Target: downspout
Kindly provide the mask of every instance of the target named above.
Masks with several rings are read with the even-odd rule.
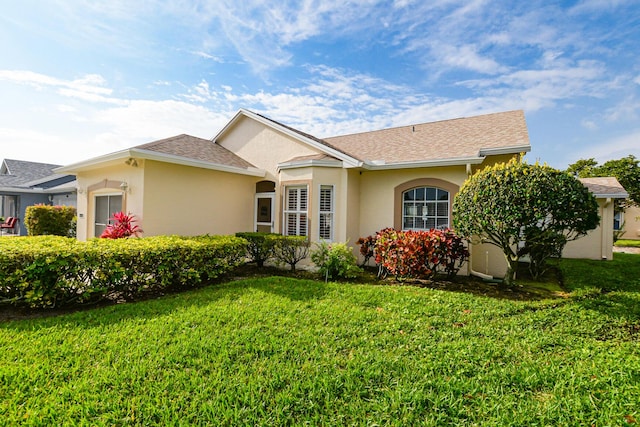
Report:
[[[474,270],[472,266],[472,244],[469,244],[468,247],[469,254],[468,269],[468,275],[475,276],[487,281],[492,281],[497,280],[491,275],[479,272]],[[472,173],[471,164],[467,162],[466,167],[466,171],[468,178]],[[488,261],[487,264],[484,268],[488,268]]]

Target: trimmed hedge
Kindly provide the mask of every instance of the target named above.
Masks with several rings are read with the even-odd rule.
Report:
[[[0,303],[36,307],[50,307],[94,302],[109,298],[119,298],[130,299],[148,292],[194,287],[230,271],[242,263],[246,252],[246,240],[231,236],[203,236],[195,237],[161,236],[132,239],[96,239],[85,242],[79,242],[70,238],[47,236],[0,239]]]
[[[52,206],[41,204],[26,207],[24,223],[29,236],[50,235],[63,236],[72,237],[75,233],[76,223],[75,225],[76,208],[71,206]]]

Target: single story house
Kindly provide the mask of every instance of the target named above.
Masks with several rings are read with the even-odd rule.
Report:
[[[453,197],[468,176],[481,168],[522,155],[530,150],[528,131],[523,111],[512,111],[426,123],[321,139],[242,108],[211,140],[181,135],[141,145],[59,168],[55,172],[76,175],[78,187],[78,239],[87,239],[100,235],[108,223],[111,213],[122,210],[136,215],[146,236],[168,234],[190,235],[205,234],[228,234],[250,230],[309,236],[312,242],[320,240],[355,243],[357,239],[387,227],[402,229],[426,229],[451,226]],[[479,272],[499,276],[504,273],[505,263],[501,254],[484,245],[475,248],[466,273]],[[585,256],[600,259],[605,249],[599,244]]]
[[[640,206],[628,206],[621,212],[616,212],[614,216],[614,230],[619,233],[618,237],[621,239],[640,240]]]
[[[40,163],[20,160],[5,159],[0,166],[0,214],[3,218],[18,217],[16,228],[7,232],[15,234],[26,235],[26,230],[23,221],[27,207],[37,204],[76,206],[76,187],[75,176],[68,174],[60,174],[53,171],[61,165]]]

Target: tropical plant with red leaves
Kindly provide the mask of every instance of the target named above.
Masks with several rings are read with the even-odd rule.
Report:
[[[443,272],[450,278],[455,276],[464,262],[468,259],[469,253],[462,238],[458,237],[451,229],[441,230],[434,229],[427,231],[399,231],[388,227],[376,233],[374,248],[375,259],[380,268],[379,275],[384,276],[391,274],[397,278],[424,277],[432,279],[438,271]],[[361,252],[367,239],[362,239],[364,243]]]
[[[117,212],[112,215],[111,222],[100,236],[102,238],[114,239],[127,238],[133,236],[138,237],[143,231],[138,225],[134,224],[137,221],[132,214],[126,214],[123,212]]]

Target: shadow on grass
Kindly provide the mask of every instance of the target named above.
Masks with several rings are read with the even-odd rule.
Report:
[[[188,289],[176,289],[144,294],[132,300],[102,301],[98,303],[67,307],[42,309],[8,306],[0,307],[0,328],[32,329],[36,327],[49,327],[59,324],[58,316],[67,315],[65,322],[76,322],[90,327],[121,322],[130,319],[149,319],[186,309],[206,305],[222,299],[236,300],[242,298],[251,290],[268,293],[294,301],[302,301],[318,299],[326,294],[326,286],[324,282],[310,279],[314,276],[307,272],[291,272],[267,268],[259,269],[250,266],[240,268],[208,284]],[[280,273],[274,276],[274,272]]]

